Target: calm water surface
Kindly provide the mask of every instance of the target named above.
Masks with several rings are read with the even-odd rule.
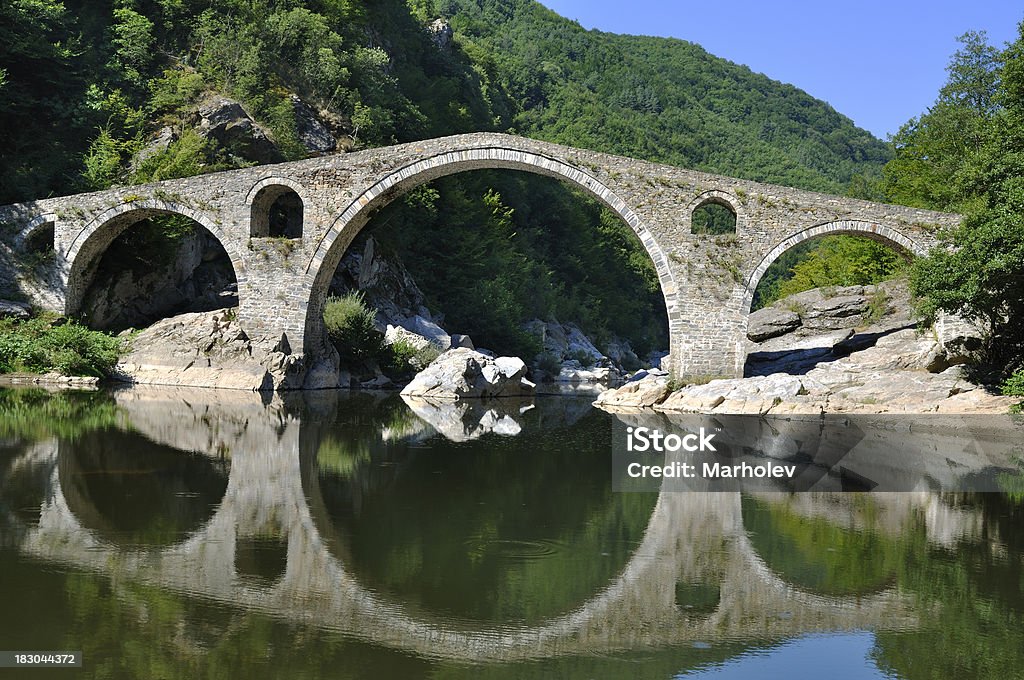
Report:
[[[0,670],[0,678],[534,678],[1011,678],[1024,676],[1024,493],[953,494],[930,492],[867,494],[616,493],[611,490],[611,440],[614,417],[591,408],[586,400],[552,397],[501,406],[408,404],[395,396],[320,394],[285,399],[178,390],[46,394],[38,390],[0,390],[0,650],[83,650],[84,669]]]

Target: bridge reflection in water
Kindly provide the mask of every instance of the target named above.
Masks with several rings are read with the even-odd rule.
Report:
[[[895,588],[892,542],[913,531],[934,545],[948,545],[982,531],[977,515],[927,492],[865,496],[712,493],[612,494],[610,488],[609,417],[565,400],[551,400],[521,415],[517,436],[458,442],[442,452],[430,447],[439,436],[400,402],[370,403],[323,393],[297,410],[288,404],[199,392],[134,390],[115,395],[129,427],[85,437],[37,442],[10,463],[9,470],[32,470],[39,497],[15,504],[40,509],[19,517],[18,549],[28,556],[109,576],[113,581],[151,584],[282,619],[316,626],[426,657],[468,661],[499,661],[643,650],[711,640],[765,640],[823,631],[914,629],[924,614]],[[581,440],[564,434],[581,428],[589,433]],[[810,537],[792,529],[810,525]]]

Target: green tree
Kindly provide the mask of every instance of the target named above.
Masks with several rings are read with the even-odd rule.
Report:
[[[118,8],[113,11],[114,23],[112,28],[113,34],[112,42],[115,48],[115,64],[127,81],[137,86],[141,86],[154,57],[153,50],[155,39],[153,33],[154,25],[147,17],[129,8]]]
[[[963,47],[955,53],[947,68],[949,79],[940,91],[937,101],[926,113],[907,122],[891,140],[896,155],[884,168],[883,192],[889,200],[912,206],[954,211],[965,198],[963,186],[955,180],[970,155],[979,152],[985,142],[991,121],[999,109],[998,96],[1000,75],[998,51],[986,44],[984,33],[969,32],[958,38]]]
[[[968,53],[958,52],[950,69],[951,79],[941,96],[951,100],[948,107],[970,123],[968,142],[942,144],[933,156],[920,161],[930,165],[916,181],[927,191],[936,184],[947,184],[950,197],[943,206],[958,208],[965,216],[960,226],[941,235],[943,246],[915,264],[911,280],[913,291],[922,299],[921,310],[928,318],[942,311],[959,314],[984,323],[990,330],[987,357],[993,368],[1005,375],[1020,367],[1024,353],[1024,23],[1019,25],[1019,36],[997,59],[975,42],[970,42]],[[959,135],[955,130],[944,131],[950,138]],[[992,63],[1002,64],[998,69],[990,73]]]

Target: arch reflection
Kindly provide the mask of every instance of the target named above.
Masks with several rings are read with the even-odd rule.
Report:
[[[757,497],[745,495],[741,498],[742,521],[752,547],[770,570],[788,583],[806,592],[829,596],[851,596],[874,594],[889,588],[895,583],[905,556],[905,546],[915,526],[901,526],[895,535],[889,536],[879,521],[880,512],[871,499],[823,494],[807,494],[809,498],[782,496],[772,499],[767,495]],[[832,513],[827,512],[830,505],[835,506]]]
[[[85,433],[75,440],[61,442],[58,464],[60,483],[68,507],[82,526],[90,530],[103,540],[123,547],[144,548],[162,548],[181,542],[210,519],[227,488],[229,462],[221,458],[214,458],[156,443],[137,433],[122,430],[104,429]]]
[[[390,595],[411,611],[471,621],[535,623],[572,611],[602,590],[623,571],[646,530],[657,499],[655,495],[613,493],[610,488],[611,461],[592,452],[608,448],[608,421],[596,413],[564,428],[542,429],[539,414],[524,418],[522,432],[514,438],[488,434],[479,439],[454,443],[436,435],[429,439],[385,440],[380,433],[396,430],[355,412],[350,401],[341,421],[322,434],[317,451],[305,461],[304,483],[315,523],[332,553],[367,589]],[[395,403],[396,414],[408,413],[400,402]]]

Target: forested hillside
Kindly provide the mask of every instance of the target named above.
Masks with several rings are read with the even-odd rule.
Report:
[[[874,175],[890,155],[885,145],[824,104],[796,89],[710,55],[697,45],[677,40],[615,35],[586,30],[529,0],[325,0],[304,3],[286,0],[124,0],[117,2],[17,0],[0,4],[0,143],[0,203],[218,166],[234,159],[218,157],[222,149],[189,149],[200,165],[130,173],[126,163],[156,129],[184,115],[210,90],[238,98],[255,118],[271,129],[286,158],[302,156],[288,94],[296,93],[326,115],[337,134],[353,146],[385,144],[472,130],[503,130],[575,145],[755,179],[841,192],[856,174]],[[428,25],[438,17],[450,21],[451,34],[429,32]]]
[[[562,143],[754,179],[838,193],[878,178],[889,148],[825,104],[796,89],[725,61],[688,42],[587,31],[530,0],[119,0],[112,2],[12,0],[0,4],[0,203],[195,174],[260,162],[295,159],[324,151],[305,142],[304,121],[310,117],[330,133],[334,152],[476,130],[501,130]],[[597,336],[623,328],[640,347],[655,344],[665,317],[649,266],[627,228],[578,195],[551,189],[546,178],[504,179],[493,176],[455,177],[391,207],[387,221],[402,232],[379,229],[379,238],[406,257],[415,275],[442,288],[424,290],[449,318],[474,320],[486,338],[511,338],[525,316],[573,315]],[[264,147],[197,133],[201,107],[217,96],[239,101],[269,144]],[[462,265],[441,277],[418,249],[435,250],[442,225]],[[495,277],[488,318],[480,318],[479,276]],[[558,248],[558,240],[585,233],[587,246],[567,259]],[[437,221],[454,205],[464,208],[452,225]],[[632,322],[608,324],[631,302]],[[549,287],[538,296],[538,281]]]

